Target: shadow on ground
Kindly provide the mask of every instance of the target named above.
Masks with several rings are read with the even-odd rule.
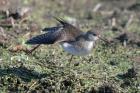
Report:
[[[2,77],[6,75],[14,75],[18,77],[22,80],[26,82],[29,82],[33,79],[40,79],[45,77],[48,75],[45,73],[39,73],[35,71],[27,69],[26,67],[21,67],[23,66],[16,68],[18,67],[16,67],[4,69],[0,69],[0,77]]]

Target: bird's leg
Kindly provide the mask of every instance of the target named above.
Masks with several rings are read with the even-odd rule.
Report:
[[[68,61],[67,65],[70,69],[71,66],[71,63],[73,58],[73,54]]]
[[[30,54],[40,46],[40,45],[41,44],[37,45],[33,48],[29,50],[28,51],[29,55]]]
[[[69,60],[69,62],[70,64],[73,58],[73,54]]]
[[[67,65],[69,73],[70,75],[71,71],[71,64],[73,57],[73,55],[71,55],[70,59],[68,61]]]

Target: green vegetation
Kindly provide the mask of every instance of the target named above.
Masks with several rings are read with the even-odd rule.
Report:
[[[0,36],[0,93],[9,93],[13,92],[20,93],[139,93],[140,91],[140,43],[139,39],[140,35],[140,30],[139,26],[140,22],[139,17],[139,7],[133,7],[134,5],[139,4],[138,0],[131,0],[134,2],[124,2],[120,0],[115,2],[115,0],[96,0],[92,1],[82,0],[80,1],[72,0],[68,2],[69,0],[24,0],[22,2],[23,6],[29,6],[32,8],[31,11],[26,18],[26,22],[21,22],[22,19],[15,20],[15,27],[10,27],[2,26],[7,37],[7,38],[3,44],[2,40],[2,33]],[[112,44],[107,44],[99,39],[96,46],[92,51],[91,55],[83,57],[74,56],[71,63],[68,62],[71,56],[62,50],[59,45],[42,45],[30,54],[26,50],[33,48],[33,46],[27,45],[23,43],[30,38],[30,35],[33,36],[40,33],[39,31],[44,27],[55,26],[57,21],[54,20],[52,16],[58,16],[67,20],[73,21],[75,18],[81,29],[86,31],[94,27],[98,26],[103,28],[102,35],[105,39],[112,40]],[[121,42],[115,38],[125,32],[130,33],[127,38],[127,42],[126,46]],[[93,13],[93,9],[99,3],[103,4],[99,10]],[[111,19],[116,18],[116,24],[114,27]],[[0,17],[0,22],[5,19],[1,12]],[[120,2],[126,4],[125,6],[121,6]],[[129,27],[125,27],[127,23]],[[130,15],[132,15],[132,22],[131,19]],[[130,20],[130,24],[128,24]],[[106,4],[106,6],[103,5]]]

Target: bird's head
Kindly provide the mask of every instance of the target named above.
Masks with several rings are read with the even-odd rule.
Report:
[[[95,41],[99,39],[99,33],[91,30],[87,32],[87,37],[89,41]]]
[[[95,41],[99,39],[107,43],[111,43],[107,40],[102,38],[98,30],[94,31],[96,30],[91,30],[87,32],[87,37],[89,41]]]

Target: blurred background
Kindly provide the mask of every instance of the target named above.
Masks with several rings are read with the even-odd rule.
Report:
[[[0,93],[9,93],[13,92],[22,93],[64,93],[126,93],[140,93],[140,77],[139,73],[140,69],[140,16],[140,0],[0,0]],[[72,63],[69,65],[68,59],[70,59],[70,55],[64,52],[60,49],[58,45],[51,46],[49,45],[45,46],[43,45],[39,47],[31,53],[29,53],[32,48],[37,47],[35,46],[25,45],[26,40],[36,35],[41,34],[41,29],[48,27],[59,25],[57,21],[52,16],[58,17],[63,19],[84,31],[87,31],[91,29],[99,29],[101,36],[111,42],[111,44],[107,44],[104,42],[99,40],[95,48],[90,56],[83,57],[79,57],[75,56]]]

